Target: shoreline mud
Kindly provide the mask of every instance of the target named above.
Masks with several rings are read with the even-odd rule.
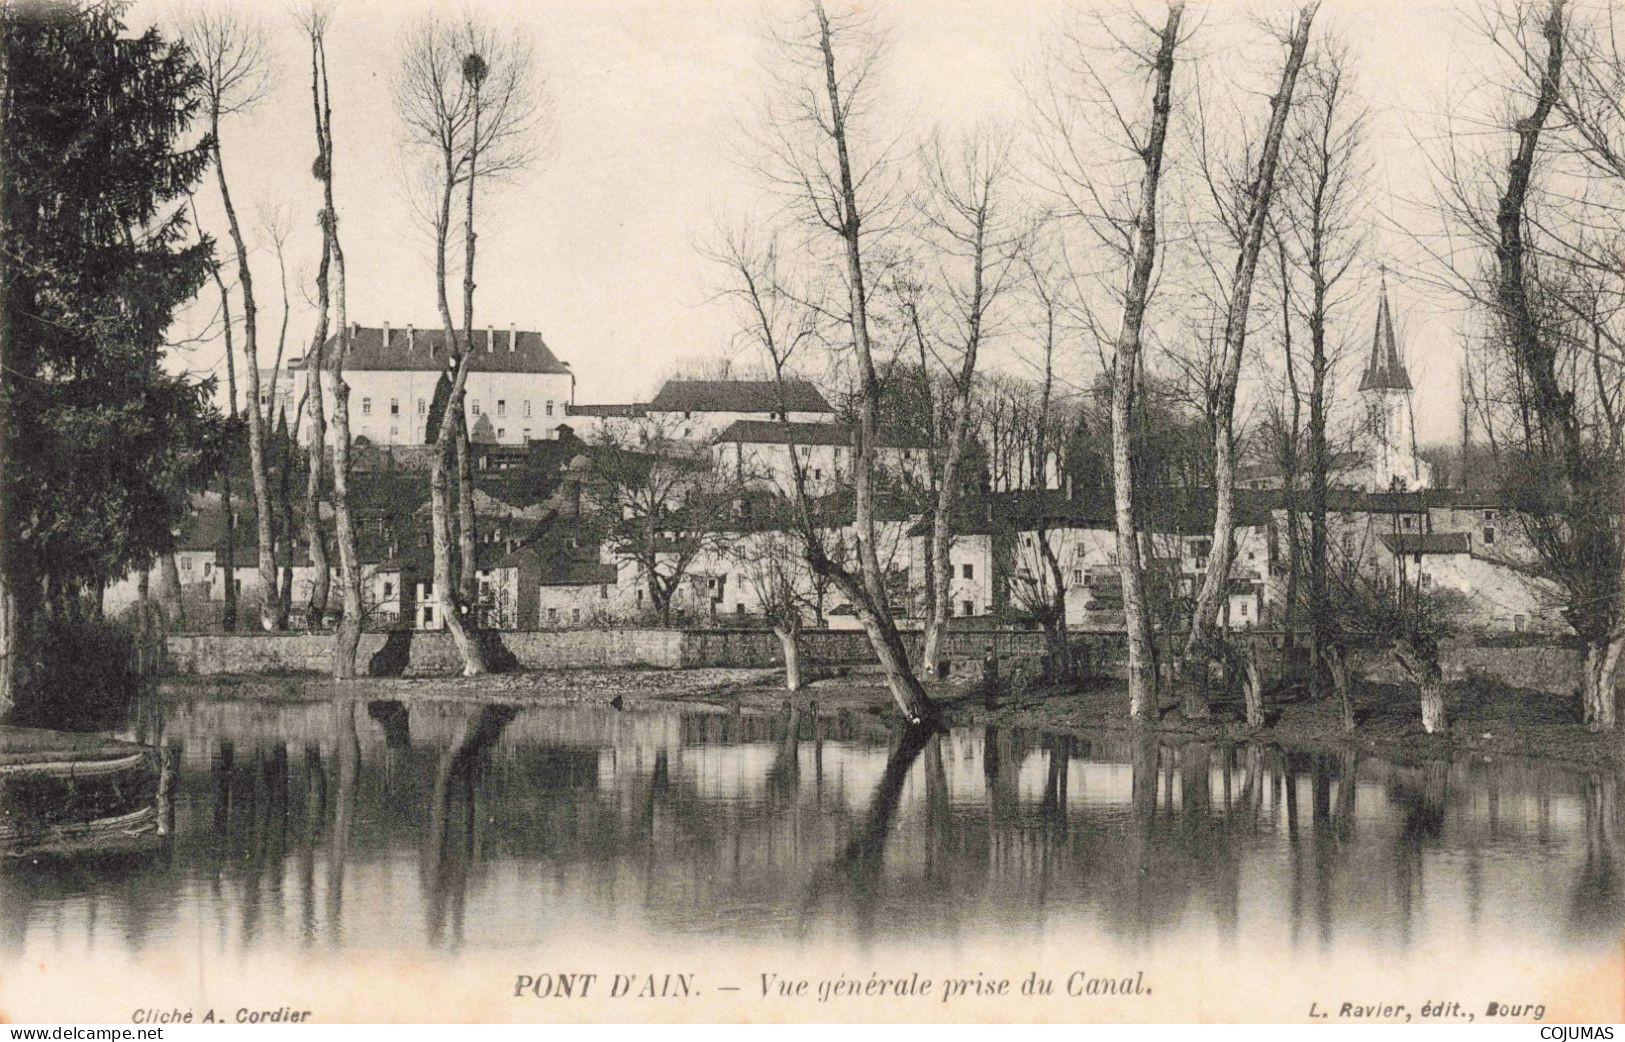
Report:
[[[1578,707],[1559,695],[1470,682],[1452,685],[1448,698],[1450,729],[1445,735],[1424,734],[1414,692],[1396,684],[1360,683],[1355,690],[1357,730],[1344,733],[1335,701],[1298,699],[1266,701],[1266,726],[1254,730],[1246,725],[1239,700],[1216,700],[1210,720],[1188,720],[1179,714],[1177,694],[1164,691],[1156,720],[1140,725],[1128,720],[1122,686],[1114,681],[988,692],[975,681],[951,681],[929,685],[948,726],[998,725],[1076,736],[1143,729],[1164,741],[1194,740],[1228,744],[1264,743],[1306,751],[1361,751],[1404,763],[1454,759],[1459,756],[1508,757],[1590,768],[1625,768],[1625,738],[1587,732],[1579,721]],[[340,683],[311,675],[172,677],[155,685],[159,697],[177,700],[246,700],[305,703],[333,700],[418,699],[509,703],[528,706],[599,704],[627,710],[681,709],[687,711],[777,713],[791,708],[871,718],[876,729],[889,730],[902,726],[886,688],[876,675],[854,672],[814,679],[792,694],[783,687],[782,671],[763,668],[717,668],[685,670],[569,670],[460,677],[368,678]]]

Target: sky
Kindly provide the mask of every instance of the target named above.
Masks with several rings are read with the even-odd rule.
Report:
[[[741,162],[741,125],[768,88],[759,26],[772,5],[722,0],[487,2],[473,4],[488,20],[532,39],[551,103],[551,142],[540,162],[482,202],[476,325],[538,330],[577,374],[580,402],[637,401],[681,361],[734,354],[735,314],[715,297],[720,275],[697,249],[721,222],[763,205],[752,175]],[[428,230],[415,220],[404,189],[401,133],[389,91],[404,27],[429,8],[423,0],[342,0],[328,43],[336,148],[336,194],[349,272],[348,315],[364,325],[437,326]],[[878,7],[889,28],[887,101],[914,129],[961,129],[981,120],[1021,125],[1025,103],[1019,83],[1070,8],[1066,0],[899,0]],[[1453,74],[1465,60],[1451,41],[1461,35],[1462,10],[1429,1],[1326,0],[1318,22],[1339,26],[1359,71],[1361,92],[1372,105],[1372,254],[1404,267],[1406,202],[1426,195],[1429,175],[1417,139],[1436,123]],[[307,291],[319,255],[317,183],[308,175],[314,150],[305,44],[284,6],[254,8],[271,33],[276,72],[273,92],[250,113],[229,118],[221,136],[234,197],[247,221],[261,312],[262,361],[274,352],[280,311],[276,259],[253,217],[259,208],[285,206],[295,223],[286,252],[293,299],[287,352],[302,353],[315,322]],[[1389,282],[1414,383],[1419,439],[1449,440],[1457,428],[1458,303],[1416,281],[1391,274]],[[1230,46],[1225,29],[1265,6],[1219,3],[1201,15],[1202,74],[1269,81],[1277,70],[1249,67],[1259,52]],[[221,342],[217,336],[176,353],[175,366],[223,373]],[[138,0],[126,23],[171,28],[182,8],[174,0]],[[177,325],[177,343],[209,334],[214,298],[208,293]],[[1364,343],[1377,310],[1374,285],[1351,304],[1349,338]],[[225,244],[225,228],[211,174],[197,195],[203,226]]]

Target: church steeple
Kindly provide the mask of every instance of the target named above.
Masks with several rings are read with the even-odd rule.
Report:
[[[1359,387],[1360,391],[1379,390],[1411,391],[1412,385],[1398,352],[1386,287],[1385,271],[1382,275],[1378,313],[1369,362]]]

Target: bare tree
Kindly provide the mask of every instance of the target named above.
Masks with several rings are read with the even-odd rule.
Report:
[[[537,154],[542,113],[530,47],[526,42],[490,28],[472,15],[447,23],[431,13],[409,30],[393,94],[408,145],[426,157],[435,191],[431,215],[434,240],[437,303],[447,348],[449,392],[435,441],[436,451],[431,476],[435,580],[446,621],[463,659],[465,675],[483,673],[487,667],[479,644],[472,631],[471,600],[475,551],[472,472],[469,465],[464,400],[467,377],[473,362],[469,342],[473,323],[476,193],[482,182],[498,181],[523,169]],[[459,341],[448,290],[448,252],[454,195],[460,186],[466,190],[464,241],[464,337]],[[457,519],[452,519],[452,469],[458,473]],[[460,565],[454,570],[450,557],[455,543]]]
[[[798,505],[809,564],[815,574],[827,577],[852,604],[876,652],[897,705],[910,725],[923,725],[936,719],[936,709],[912,670],[893,616],[887,578],[877,547],[876,486],[882,384],[873,341],[870,312],[871,272],[865,255],[869,237],[896,208],[885,187],[893,160],[884,146],[866,159],[861,154],[863,121],[872,104],[879,40],[871,21],[860,13],[831,13],[821,0],[814,0],[801,15],[783,24],[774,41],[781,87],[757,141],[760,171],[785,197],[798,227],[808,232],[809,259],[829,261],[819,269],[827,282],[842,282],[847,302],[838,319],[849,335],[855,387],[852,486],[856,574],[836,560],[816,533],[799,464],[795,463]]]
[[[1214,490],[1215,516],[1209,565],[1193,606],[1185,651],[1186,659],[1205,671],[1214,627],[1227,588],[1234,547],[1234,502],[1236,459],[1234,413],[1255,273],[1264,242],[1285,131],[1298,75],[1302,66],[1319,0],[1312,0],[1301,9],[1286,45],[1287,53],[1278,89],[1271,99],[1271,116],[1236,223],[1238,234],[1236,262],[1229,286],[1221,378],[1218,390],[1214,444]],[[1191,718],[1208,716],[1204,683],[1186,684],[1182,710]]]
[[[1132,441],[1143,369],[1142,356],[1146,318],[1158,255],[1158,202],[1173,95],[1175,61],[1184,9],[1183,0],[1170,0],[1162,26],[1136,18],[1131,31],[1103,23],[1086,31],[1074,28],[1060,35],[1041,82],[1030,89],[1037,123],[1040,157],[1049,176],[1058,219],[1082,224],[1111,259],[1106,267],[1124,272],[1124,282],[1116,301],[1120,318],[1115,333],[1099,336],[1112,344],[1110,429],[1118,562],[1123,589],[1130,718],[1148,720],[1156,709],[1156,680],[1151,622],[1140,539]],[[1141,118],[1130,114],[1111,75],[1111,62],[1124,63],[1124,80],[1147,75],[1150,93],[1149,113]]]
[[[926,253],[932,269],[927,291],[940,300],[938,330],[928,336],[917,302],[910,305],[909,320],[922,357],[931,354],[949,371],[948,396],[939,403],[943,414],[934,425],[942,435],[933,480],[937,499],[930,509],[929,590],[919,668],[925,676],[943,677],[942,644],[950,615],[950,551],[956,503],[961,485],[959,471],[972,425],[972,397],[981,347],[996,334],[996,309],[1011,281],[1025,239],[1008,190],[1011,172],[1008,138],[990,131],[980,131],[954,149],[935,136],[926,153],[923,190],[918,207]]]
[[[1531,577],[1560,589],[1564,616],[1579,638],[1582,655],[1580,701],[1587,727],[1608,732],[1617,726],[1616,682],[1625,647],[1625,437],[1620,398],[1625,375],[1625,269],[1618,252],[1625,183],[1625,113],[1618,93],[1625,71],[1616,10],[1555,0],[1511,0],[1481,8],[1478,30],[1501,61],[1484,80],[1486,112],[1473,118],[1475,133],[1448,133],[1434,158],[1436,206],[1451,234],[1430,252],[1431,275],[1474,305],[1487,320],[1467,365],[1475,406],[1506,499],[1529,550]],[[1510,148],[1472,149],[1480,140],[1510,143]]]
[[[786,689],[792,692],[800,690],[803,680],[800,638],[815,591],[809,573],[797,563],[804,560],[792,529],[764,528],[743,534],[728,544],[728,556],[740,567],[743,580],[749,583],[763,616],[779,641],[784,659]]]
[[[184,30],[186,41],[204,73],[203,87],[218,187],[237,261],[238,285],[243,307],[243,344],[249,432],[249,459],[256,513],[262,628],[274,631],[286,623],[277,613],[276,582],[274,515],[267,474],[264,417],[259,409],[260,396],[258,362],[258,306],[246,242],[232,197],[224,164],[220,133],[222,118],[251,110],[264,97],[270,86],[270,59],[262,28],[239,11],[225,6],[206,4],[191,13]]]
[[[336,680],[354,678],[363,614],[360,567],[355,529],[349,504],[350,461],[349,388],[343,373],[352,338],[348,321],[345,260],[338,232],[338,218],[334,202],[334,156],[330,94],[326,60],[325,43],[333,9],[330,3],[316,2],[302,13],[300,20],[311,47],[311,85],[317,156],[313,171],[323,190],[323,207],[318,215],[324,243],[324,256],[331,263],[322,267],[318,296],[328,298],[330,290],[326,280],[331,273],[331,295],[336,323],[336,346],[327,377],[331,382],[333,399],[333,505],[343,610],[334,645],[333,674]],[[323,375],[313,371],[313,379]]]
[[[1052,512],[1043,506],[1050,472],[1057,471],[1070,424],[1064,411],[1057,406],[1056,365],[1067,301],[1063,299],[1064,284],[1058,262],[1052,257],[1038,258],[1034,249],[1025,255],[1023,289],[1031,299],[1038,352],[1038,382],[1024,441],[1029,458],[1027,467],[1040,507],[1023,544],[1017,547],[1022,562],[1017,572],[1017,598],[1042,627],[1046,636],[1052,680],[1071,680],[1074,670],[1071,642],[1068,634],[1066,603],[1067,584]]]
[[[235,580],[237,531],[236,513],[233,500],[231,474],[233,461],[232,454],[228,454],[221,472],[221,486],[223,525],[223,538],[219,548],[220,564],[228,578],[223,591],[222,629],[228,632],[236,631],[238,600]],[[217,260],[211,266],[211,273],[220,297],[222,332],[227,373],[228,419],[235,421],[237,414],[237,387],[233,327],[229,292],[220,271],[220,265]]]
[[[727,510],[718,475],[709,455],[696,456],[688,443],[678,436],[674,423],[648,418],[628,429],[605,433],[593,451],[591,475],[602,510],[602,524],[607,542],[616,553],[635,562],[649,605],[664,626],[671,626],[679,594],[697,557],[716,548],[718,527]]]
[[[1332,337],[1336,310],[1347,301],[1346,278],[1362,247],[1361,201],[1368,181],[1364,157],[1366,110],[1350,90],[1347,53],[1331,39],[1318,46],[1315,58],[1307,67],[1303,92],[1295,108],[1295,128],[1288,147],[1288,166],[1282,209],[1283,236],[1290,240],[1290,265],[1302,271],[1309,284],[1308,299],[1291,308],[1300,314],[1309,334],[1309,386],[1307,394],[1307,451],[1308,585],[1307,610],[1310,633],[1310,680],[1313,697],[1322,698],[1331,690],[1347,692],[1347,660],[1334,645],[1339,641],[1337,617],[1331,595],[1328,553],[1327,509],[1331,462],[1328,435],[1329,399],[1338,352]],[[1295,539],[1298,528],[1298,485],[1295,473],[1288,497]]]

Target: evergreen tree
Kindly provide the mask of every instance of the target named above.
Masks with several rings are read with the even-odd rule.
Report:
[[[22,2],[3,8],[5,179],[3,301],[4,398],[9,405],[3,493],[6,585],[21,616],[68,607],[81,590],[115,578],[171,549],[190,494],[221,463],[227,431],[212,400],[213,382],[164,372],[165,334],[177,308],[193,297],[208,276],[213,244],[191,238],[182,201],[207,168],[209,142],[181,143],[199,107],[200,73],[185,48],[151,30],[127,37],[116,6]]]

